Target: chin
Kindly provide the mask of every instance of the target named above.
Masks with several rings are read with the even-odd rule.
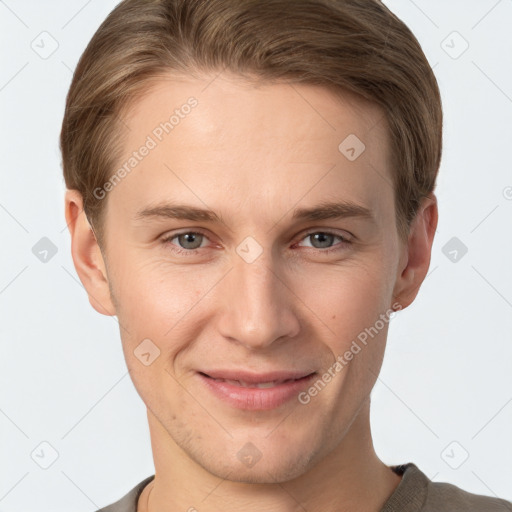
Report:
[[[217,477],[234,482],[253,484],[271,484],[287,482],[296,478],[308,471],[314,464],[312,453],[281,453],[272,449],[270,456],[263,452],[256,462],[243,463],[243,455],[238,454],[222,463],[215,454],[210,454],[206,457],[204,452],[197,454],[188,454],[200,465],[206,470]]]

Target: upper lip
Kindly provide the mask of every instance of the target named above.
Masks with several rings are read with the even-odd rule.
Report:
[[[278,381],[283,381],[292,379],[296,380],[307,376],[313,373],[312,371],[276,371],[257,374],[239,370],[232,370],[227,369],[223,370],[213,370],[201,371],[198,373],[202,373],[212,378],[240,381],[250,384],[254,384]]]

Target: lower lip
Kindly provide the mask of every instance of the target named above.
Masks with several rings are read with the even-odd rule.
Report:
[[[251,388],[234,385],[223,381],[217,381],[198,372],[199,377],[212,393],[225,402],[236,408],[248,410],[269,410],[277,408],[292,399],[297,397],[300,392],[306,387],[316,374],[309,375],[300,379],[280,384],[270,388]]]

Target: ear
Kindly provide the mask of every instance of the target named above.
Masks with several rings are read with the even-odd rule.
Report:
[[[113,316],[116,312],[111,298],[105,262],[96,238],[83,209],[83,202],[81,194],[76,190],[67,189],[65,196],[65,215],[71,238],[71,250],[75,268],[80,279],[87,292],[90,303],[95,310],[104,315]]]
[[[413,302],[426,275],[430,264],[432,246],[438,222],[437,197],[432,193],[423,200],[416,216],[411,225],[407,243],[402,244],[400,260],[393,295],[395,300],[401,305],[402,310]]]

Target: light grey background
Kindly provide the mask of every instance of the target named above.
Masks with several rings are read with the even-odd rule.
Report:
[[[0,218],[2,239],[0,285],[0,512],[61,511],[92,511],[120,498],[134,485],[154,472],[145,409],[127,374],[116,319],[99,315],[93,310],[74,270],[64,215],[64,190],[58,142],[65,98],[77,60],[99,24],[116,4],[113,0],[34,1],[0,0],[1,64],[0,68],[1,160]],[[414,461],[432,480],[451,482],[469,491],[512,499],[512,153],[512,0],[389,0],[385,3],[415,32],[440,82],[445,112],[444,152],[437,191],[440,207],[440,219],[433,250],[431,268],[414,304],[392,319],[385,363],[373,394],[372,426],[377,452],[388,465]],[[42,263],[32,251],[43,236],[51,240],[58,252]],[[462,256],[461,244],[468,248]]]

